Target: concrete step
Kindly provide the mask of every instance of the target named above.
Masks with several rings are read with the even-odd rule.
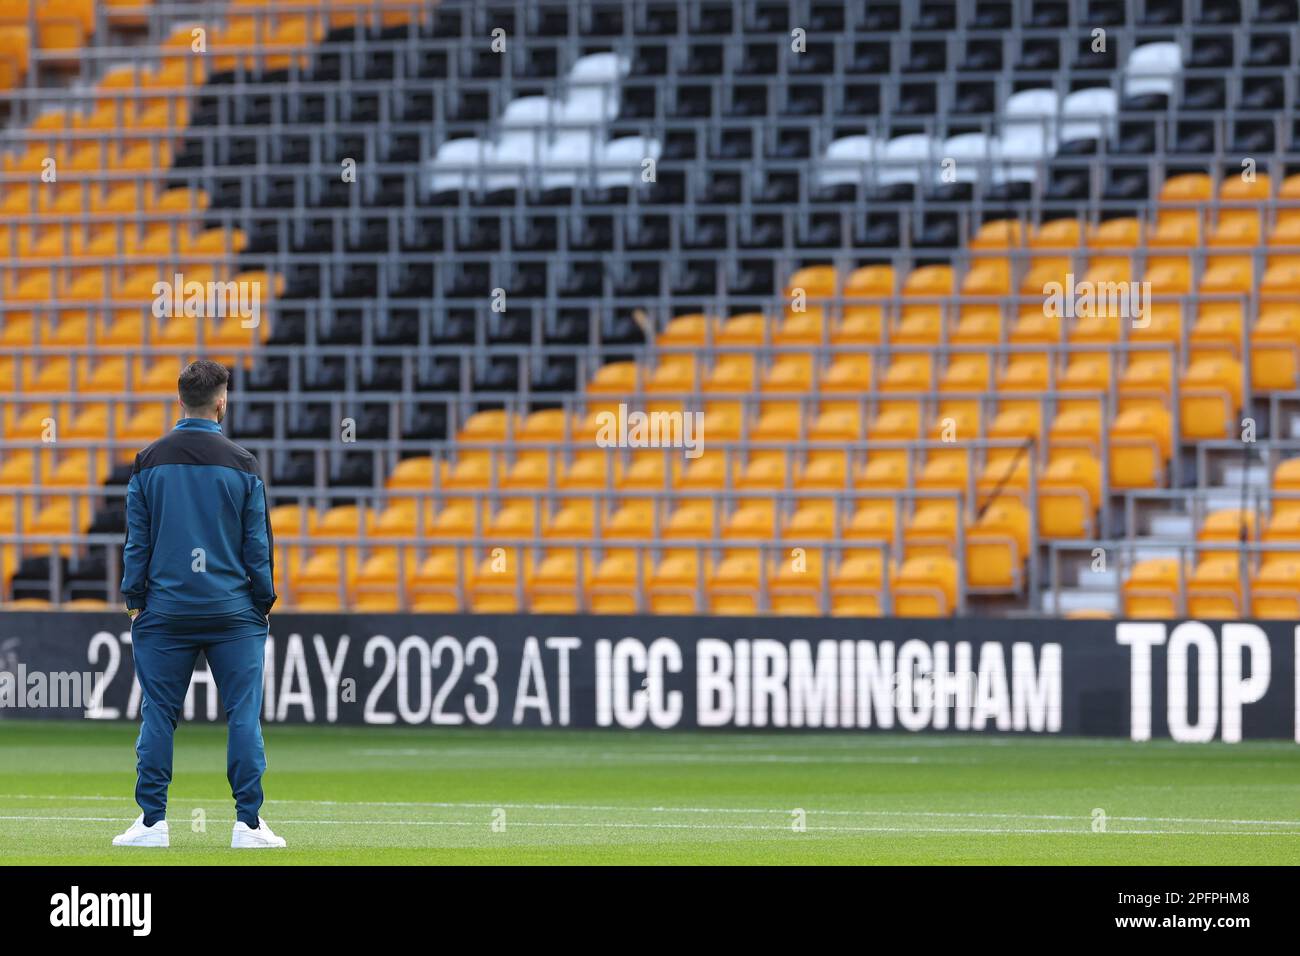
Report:
[[[1248,486],[1259,488],[1267,487],[1269,480],[1269,469],[1261,463],[1252,463],[1244,469],[1239,463],[1224,467],[1221,487],[1239,489],[1243,482],[1243,475]]]
[[[1077,569],[1076,581],[1079,589],[1084,590],[1113,590],[1118,584],[1120,579],[1115,560],[1108,556],[1107,567],[1104,571],[1093,571],[1090,563],[1084,564]]]
[[[1219,510],[1239,510],[1242,505],[1242,496],[1240,487],[1233,489],[1226,488],[1209,490],[1203,494],[1204,506],[1207,513]],[[1253,506],[1256,496],[1248,491],[1246,502],[1248,508]]]
[[[1190,515],[1178,513],[1163,513],[1152,516],[1149,523],[1149,537],[1154,537],[1179,540],[1189,540],[1194,534],[1194,525]]]
[[[1143,540],[1139,539],[1135,542],[1130,551],[1134,561],[1141,561],[1168,558],[1177,559],[1181,553],[1178,546],[1187,544],[1187,539],[1183,538],[1176,541]]]
[[[1042,604],[1044,613],[1052,615],[1062,614],[1082,610],[1102,610],[1117,614],[1120,607],[1119,595],[1114,591],[1106,592],[1089,589],[1062,589],[1055,593],[1049,591],[1042,594]]]

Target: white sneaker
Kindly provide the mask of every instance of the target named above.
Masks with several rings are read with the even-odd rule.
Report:
[[[112,842],[113,846],[169,847],[169,831],[168,824],[165,819],[159,821],[151,827],[143,825],[143,814],[141,814],[125,832],[113,838]]]
[[[275,835],[264,820],[259,816],[259,827],[253,830],[240,820],[233,827],[231,848],[281,848],[286,847],[286,840]]]

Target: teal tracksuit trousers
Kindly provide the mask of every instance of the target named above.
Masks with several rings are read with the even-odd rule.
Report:
[[[132,643],[136,675],[142,691],[141,728],[136,744],[137,776],[136,799],[148,826],[164,818],[173,763],[173,739],[200,650],[206,657],[228,720],[227,772],[239,820],[256,829],[263,796],[261,781],[266,765],[260,719],[262,700],[265,646],[268,634],[268,620],[254,610],[221,617],[170,617],[145,609],[132,621]]]

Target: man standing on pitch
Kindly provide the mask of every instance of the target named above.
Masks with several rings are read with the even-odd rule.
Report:
[[[142,812],[133,825],[112,841],[117,846],[169,846],[166,804],[173,763],[173,736],[200,650],[206,657],[228,718],[228,777],[238,813],[230,844],[236,849],[286,846],[259,817],[265,759],[259,718],[262,701],[264,656],[271,608],[276,599],[273,582],[273,544],[265,492],[255,457],[224,436],[219,428],[226,411],[229,374],[223,366],[202,359],[187,366],[179,377],[178,390],[184,416],[170,433],[137,454],[126,497],[127,536],[121,589],[131,621],[135,672],[142,691],[141,729],[137,742],[137,802]]]

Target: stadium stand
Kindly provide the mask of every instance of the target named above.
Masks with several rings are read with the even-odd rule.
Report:
[[[1294,618],[1300,599],[1300,163],[1295,0],[1050,0],[895,3],[794,0],[606,0],[152,3],[31,1],[0,15],[4,222],[0,229],[0,574],[8,604],[117,602],[125,483],[135,451],[169,427],[179,365],[202,354],[234,368],[229,434],[259,455],[272,492],[281,603],[301,609],[944,616],[956,613]],[[158,301],[176,282],[241,291],[258,315]],[[644,447],[631,437],[634,414],[689,447]]]

